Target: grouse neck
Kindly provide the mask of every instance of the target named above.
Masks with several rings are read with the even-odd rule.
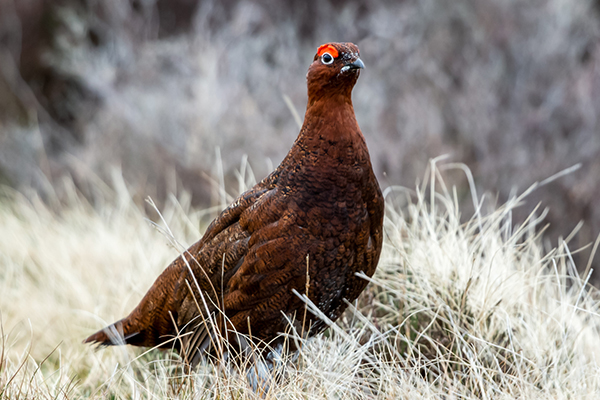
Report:
[[[331,89],[332,88],[323,88],[319,87],[315,88],[309,85],[308,96],[307,115],[310,108],[320,105],[330,107],[345,104],[352,106],[351,94],[353,85],[348,87]]]
[[[310,141],[319,138],[337,142],[339,140],[353,142],[360,146],[364,145],[364,138],[357,123],[351,99],[349,96],[338,96],[328,98],[324,101],[309,102],[307,108],[303,126],[299,138],[301,142]],[[316,142],[314,146],[319,146]]]

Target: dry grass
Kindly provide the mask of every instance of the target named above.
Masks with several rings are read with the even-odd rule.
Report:
[[[95,206],[90,205],[72,189],[69,201],[51,209],[33,196],[9,191],[0,204],[0,301],[2,331],[0,345],[0,398],[21,399],[125,398],[176,399],[200,398],[233,399],[260,398],[437,398],[444,399],[473,398],[596,398],[600,388],[600,315],[597,292],[578,276],[566,243],[546,254],[536,233],[542,220],[534,215],[523,226],[511,226],[511,214],[523,198],[515,198],[487,214],[478,213],[465,224],[461,224],[455,188],[446,188],[439,168],[432,162],[423,184],[414,189],[387,188],[386,242],[378,270],[367,290],[350,311],[326,333],[306,342],[296,359],[282,363],[282,379],[269,382],[270,392],[253,391],[244,373],[227,363],[207,362],[190,376],[185,375],[175,354],[118,347],[96,351],[80,342],[88,333],[126,314],[138,301],[158,274],[178,253],[147,219],[148,215],[133,202],[123,182],[115,174],[114,191],[98,186]],[[187,196],[171,197],[161,214],[174,237],[185,246],[198,239],[205,212],[192,209]],[[457,167],[447,163],[441,169]]]

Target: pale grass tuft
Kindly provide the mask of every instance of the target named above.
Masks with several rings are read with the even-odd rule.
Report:
[[[175,353],[119,347],[96,350],[80,343],[89,333],[128,314],[165,266],[184,249],[200,237],[200,221],[206,213],[191,209],[189,195],[173,196],[159,215],[148,215],[133,202],[119,174],[114,174],[113,190],[98,186],[96,204],[90,205],[72,187],[69,203],[49,207],[34,196],[7,191],[0,205],[0,327],[0,399],[63,399],[86,398],[137,399],[436,398],[444,399],[563,398],[596,398],[600,390],[600,314],[597,291],[588,285],[589,269],[580,278],[572,262],[567,239],[547,253],[541,244],[542,217],[533,214],[525,224],[513,228],[510,213],[525,200],[521,195],[490,212],[483,212],[482,200],[472,191],[476,215],[461,224],[457,189],[445,187],[442,170],[457,168],[469,172],[463,165],[439,163],[433,159],[423,185],[414,190],[392,187],[385,191],[387,201],[384,248],[379,267],[367,290],[327,332],[307,341],[290,334],[290,339],[303,342],[297,355],[284,354],[268,381],[254,386],[249,372],[253,367],[216,359],[203,362],[196,371],[188,373]],[[245,166],[240,174],[240,190],[247,180]]]

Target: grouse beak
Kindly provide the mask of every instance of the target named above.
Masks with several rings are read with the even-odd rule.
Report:
[[[364,69],[365,65],[364,64],[360,58],[356,58],[355,60],[347,64],[342,67],[341,72],[345,72],[351,70],[355,70]]]
[[[356,60],[351,63],[346,65],[347,66],[351,68],[349,69],[363,69],[366,67],[360,58],[357,58]]]

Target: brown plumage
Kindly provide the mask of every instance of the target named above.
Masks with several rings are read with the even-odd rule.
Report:
[[[307,73],[308,103],[304,123],[296,140],[286,157],[270,175],[242,195],[213,221],[202,238],[179,257],[161,274],[137,307],[127,317],[88,337],[85,341],[107,345],[124,343],[139,346],[175,347],[197,362],[200,354],[214,350],[215,332],[227,337],[230,344],[246,346],[233,331],[246,335],[256,344],[265,343],[276,347],[283,339],[277,335],[289,329],[289,320],[304,335],[311,336],[327,327],[323,321],[305,310],[305,303],[294,292],[305,294],[330,319],[335,321],[346,308],[345,299],[351,302],[363,291],[368,281],[355,275],[360,271],[371,277],[375,271],[382,245],[383,198],[372,168],[365,140],[355,118],[351,97],[351,92],[363,67],[357,47],[351,43],[332,43],[320,47]],[[213,316],[214,326],[207,322],[209,314]],[[114,340],[116,331],[123,340]]]

